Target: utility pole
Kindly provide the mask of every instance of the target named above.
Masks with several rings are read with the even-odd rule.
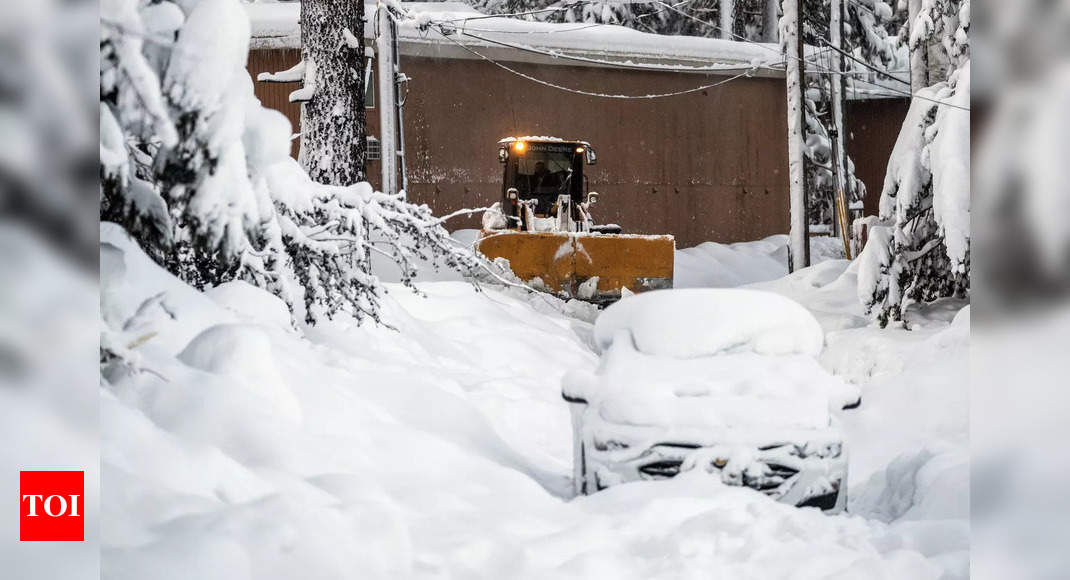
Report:
[[[790,217],[789,244],[789,273],[806,267],[810,264],[806,182],[805,135],[805,96],[804,43],[801,25],[801,0],[783,0],[784,21],[782,45],[786,63],[787,107]]]
[[[395,39],[397,31],[395,16],[386,4],[379,3],[376,12],[376,53],[378,60],[378,74],[381,157],[381,192],[391,195],[397,194],[397,164],[398,156],[396,102],[397,104],[396,83],[397,68],[395,48]]]
[[[845,106],[846,100],[842,51],[843,25],[843,4],[845,0],[831,0],[830,31],[832,68],[830,76],[832,124],[830,132],[833,149],[832,161],[835,181],[833,224],[833,233],[843,238],[846,257],[851,258],[849,239],[849,219],[847,214],[848,198],[846,171],[846,135],[844,129]]]

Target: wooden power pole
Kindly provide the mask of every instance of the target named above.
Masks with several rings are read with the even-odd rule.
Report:
[[[835,189],[834,193],[833,232],[841,237],[844,243],[846,258],[851,259],[849,235],[848,195],[846,142],[845,123],[845,106],[846,100],[842,51],[843,47],[843,12],[845,0],[830,0],[830,43],[833,49],[830,54],[831,60],[830,87],[832,123],[829,131],[833,148],[832,163],[834,174]]]
[[[802,31],[801,0],[784,0],[783,7],[785,22],[782,41],[786,64],[787,107],[790,217],[789,244],[789,271],[793,272],[810,265],[809,246],[805,145],[805,96],[804,43]]]

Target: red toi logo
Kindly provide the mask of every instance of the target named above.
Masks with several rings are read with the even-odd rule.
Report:
[[[84,471],[20,471],[20,541],[84,541]]]

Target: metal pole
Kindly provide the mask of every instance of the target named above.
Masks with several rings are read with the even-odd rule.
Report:
[[[786,20],[784,44],[786,67],[788,138],[790,220],[789,241],[789,271],[793,272],[810,265],[807,205],[805,143],[805,92],[804,47],[801,26],[801,0],[784,0],[783,7]]]
[[[380,189],[384,193],[393,195],[397,193],[397,182],[396,105],[396,74],[394,45],[395,27],[394,17],[385,5],[379,4],[376,11],[376,43],[376,51],[378,59],[378,76],[381,155],[381,172],[382,180]]]
[[[410,79],[400,72],[400,58],[399,41],[397,29],[397,22],[395,18],[391,18],[391,24],[393,40],[393,50],[395,98],[394,103],[397,128],[397,161],[400,169],[401,185],[401,194],[407,198],[408,184],[406,167],[403,110],[404,98],[401,94],[399,88],[402,83],[406,83]]]

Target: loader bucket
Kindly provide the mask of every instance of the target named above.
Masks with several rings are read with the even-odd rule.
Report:
[[[656,289],[672,287],[675,242],[671,235],[647,236],[642,235],[541,232],[534,233],[511,230],[481,232],[478,248],[489,259],[502,258],[508,260],[513,273],[534,287],[568,298],[575,298],[596,303],[605,303],[620,299],[623,287],[635,293]]]

